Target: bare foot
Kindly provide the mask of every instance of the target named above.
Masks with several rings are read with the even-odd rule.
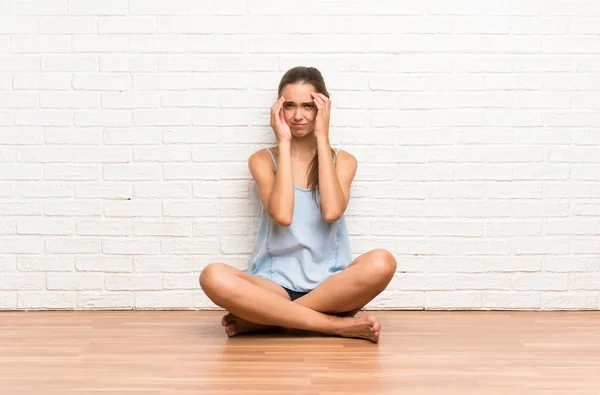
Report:
[[[229,337],[248,332],[256,332],[265,331],[269,329],[274,328],[273,326],[265,325],[255,323],[244,320],[230,313],[222,318],[221,324],[225,327],[225,331]]]
[[[359,338],[370,340],[372,342],[377,343],[379,339],[379,335],[381,326],[376,317],[372,315],[366,315],[366,316],[347,318],[343,318],[341,326],[337,329],[336,334],[344,337]]]

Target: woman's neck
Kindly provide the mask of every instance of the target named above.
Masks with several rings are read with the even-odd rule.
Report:
[[[317,142],[316,138],[313,133],[303,138],[299,139],[292,137],[291,146],[290,146],[292,158],[293,157],[303,161],[309,161],[313,159],[317,151]]]

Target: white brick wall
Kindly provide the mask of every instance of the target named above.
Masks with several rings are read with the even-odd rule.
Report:
[[[390,285],[368,308],[434,309],[599,309],[600,293],[600,3],[585,0],[479,1],[323,1],[315,2],[156,0],[1,0],[0,11],[0,309],[194,309],[215,307],[198,288],[198,274],[209,262],[222,261],[244,270],[253,247],[260,202],[245,162],[253,151],[274,143],[267,111],[274,101],[278,82],[285,70],[298,65],[313,65],[322,70],[333,98],[332,143],[354,154],[360,163],[347,216],[354,256],[375,248],[388,248],[398,259],[398,272]]]

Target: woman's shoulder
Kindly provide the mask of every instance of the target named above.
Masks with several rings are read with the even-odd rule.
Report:
[[[277,146],[274,147],[263,147],[253,152],[249,157],[249,159],[254,158],[267,158],[271,155],[269,155],[269,151],[271,151],[271,153],[275,154]]]
[[[251,154],[248,161],[271,161],[271,153],[276,159],[278,156],[278,146],[273,146],[269,147],[264,147],[259,149]],[[340,161],[346,163],[352,164],[356,164],[357,160],[355,156],[349,152],[339,147],[330,147],[336,154],[336,161]]]
[[[279,148],[277,145],[276,146],[266,147],[262,148],[255,152],[255,154],[259,154],[260,153],[269,155],[267,151],[271,151],[273,155],[277,156]],[[331,148],[337,155],[341,155],[347,157],[345,158],[353,157],[353,155],[347,151],[342,149],[341,147],[336,147],[332,146]]]
[[[334,148],[333,148],[337,153],[337,157],[336,162],[356,166],[357,164],[357,159],[354,155],[349,152],[339,148],[338,149]]]
[[[332,147],[333,151],[335,151],[337,154],[338,155],[349,157],[353,157],[353,155],[349,152],[345,150],[340,147]]]
[[[273,147],[264,147],[256,151],[251,154],[248,159],[248,165],[251,171],[257,167],[264,167],[264,165],[268,165],[270,163],[273,168],[273,161],[269,152],[269,149],[273,155],[277,157]]]

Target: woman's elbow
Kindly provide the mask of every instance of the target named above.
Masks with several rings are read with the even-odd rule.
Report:
[[[324,220],[329,223],[333,223],[338,221],[341,217],[343,213],[344,212],[324,212],[323,215]]]
[[[271,218],[275,224],[281,227],[288,227],[291,225],[292,221],[292,216],[290,215],[271,215]]]
[[[290,226],[292,222],[291,217],[290,219],[284,218],[286,219],[280,219],[282,218],[276,219],[274,218],[273,220],[278,226],[283,227],[288,227]]]

